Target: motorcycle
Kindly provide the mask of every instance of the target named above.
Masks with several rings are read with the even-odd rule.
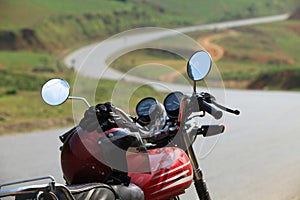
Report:
[[[136,107],[137,117],[130,116],[121,109],[108,102],[94,106],[90,105],[85,98],[70,96],[70,88],[68,83],[61,79],[52,79],[44,84],[41,93],[43,99],[48,105],[56,106],[63,103],[68,99],[81,100],[89,107],[79,124],[59,137],[62,142],[61,153],[61,164],[66,184],[57,183],[52,176],[48,176],[5,183],[0,185],[0,198],[12,196],[18,199],[119,199],[123,200],[132,199],[164,199],[175,200],[189,188],[193,181],[199,198],[203,200],[209,200],[210,196],[192,145],[198,136],[208,137],[220,134],[226,130],[224,125],[199,125],[192,120],[204,118],[206,112],[216,119],[221,119],[223,114],[222,110],[239,116],[239,111],[228,108],[217,103],[214,96],[205,92],[197,93],[197,82],[205,78],[209,72],[212,64],[212,59],[206,51],[201,50],[192,55],[187,64],[187,75],[193,82],[193,92],[190,96],[178,91],[169,93],[165,98],[163,104],[152,97],[146,97],[139,102]],[[32,184],[34,181],[47,181],[43,184]],[[30,185],[16,187],[16,184],[30,183]],[[9,186],[9,189],[2,189]]]

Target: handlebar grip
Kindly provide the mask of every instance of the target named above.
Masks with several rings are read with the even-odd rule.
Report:
[[[202,136],[207,137],[217,135],[223,133],[225,130],[225,126],[223,125],[205,125],[201,126],[201,128],[197,129],[197,134],[200,135],[204,135]]]
[[[199,102],[199,105],[200,109],[210,114],[216,119],[217,119],[217,120],[221,118],[223,114],[222,111],[216,109],[204,101],[204,100],[201,99],[197,102]]]

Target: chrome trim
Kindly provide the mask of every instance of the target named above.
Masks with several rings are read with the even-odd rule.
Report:
[[[43,180],[49,179],[53,182],[55,182],[55,178],[53,176],[49,175],[50,176],[42,176],[34,178],[19,180],[5,183],[1,184],[0,185],[0,189],[5,186],[13,185],[18,184],[26,183],[27,182],[31,182]]]
[[[67,200],[74,200],[74,198],[72,194],[68,188],[65,185],[61,184],[55,183],[55,180],[53,176],[41,176],[43,177],[39,177],[30,179],[21,180],[10,182],[5,183],[0,185],[0,198],[4,197],[21,195],[24,194],[28,194],[37,192],[37,198],[40,198],[42,193],[46,192],[50,194],[54,199],[58,199],[55,193],[53,192],[56,190],[62,192],[65,196]],[[48,179],[52,180],[49,183],[45,184],[37,184],[33,185],[21,186],[2,190],[1,187],[6,186],[16,185],[19,184],[31,182],[43,180],[47,180]]]

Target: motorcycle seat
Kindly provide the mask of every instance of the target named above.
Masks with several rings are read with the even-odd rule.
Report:
[[[131,183],[129,186],[119,185],[115,185],[111,186],[117,194],[118,195],[120,200],[144,200],[144,193],[140,187],[136,186],[136,185]]]

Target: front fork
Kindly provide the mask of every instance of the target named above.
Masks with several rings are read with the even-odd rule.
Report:
[[[180,127],[180,131],[181,135],[180,139],[182,139],[179,145],[185,148],[182,148],[187,150],[185,151],[189,158],[191,162],[191,164],[193,168],[193,175],[194,183],[198,196],[201,200],[211,200],[203,175],[198,163],[197,158],[192,146],[193,142],[192,135],[187,133],[185,127]],[[191,98],[187,96],[184,96],[181,101],[180,108],[180,113],[178,119],[179,123],[184,124],[186,120],[194,110],[192,110],[186,108],[198,108],[198,103],[197,98]],[[183,144],[181,143],[183,140]]]
[[[186,152],[190,159],[193,169],[194,174],[193,175],[194,183],[198,196],[200,199],[201,200],[211,200],[204,178],[203,179],[203,174],[200,168],[195,154],[193,149],[192,144],[187,141],[187,137],[185,137],[185,141],[187,149],[186,148]]]

